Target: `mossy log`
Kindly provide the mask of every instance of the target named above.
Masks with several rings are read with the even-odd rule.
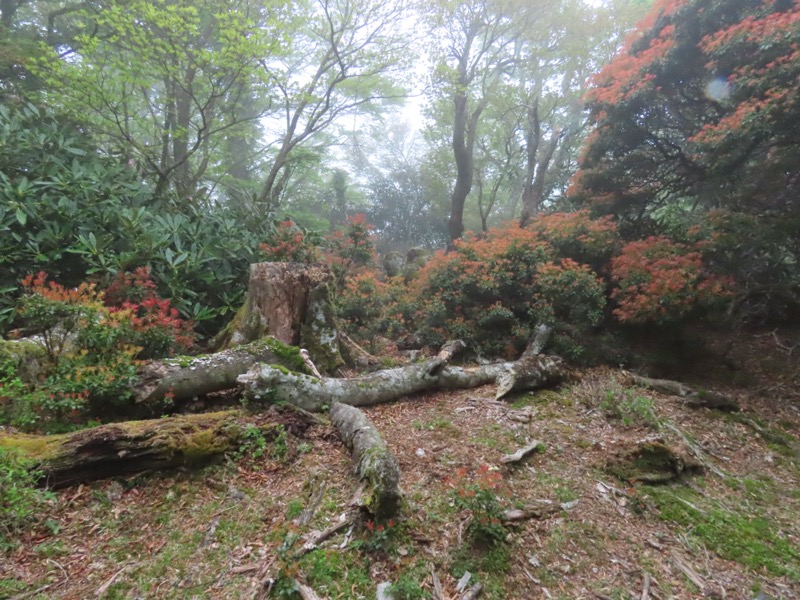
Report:
[[[266,363],[279,365],[294,371],[305,372],[306,368],[298,348],[287,345],[270,336],[250,343],[209,355],[194,357],[182,357],[150,362],[138,371],[138,381],[132,388],[135,404],[163,409],[199,396],[236,387],[238,376],[248,371],[256,363]]]
[[[666,445],[661,439],[650,439],[636,442],[623,448],[608,459],[605,470],[624,481],[637,482],[654,485],[672,482],[684,475],[702,473],[704,468],[698,461],[694,460],[684,448]]]
[[[308,411],[319,412],[338,402],[354,406],[366,406],[388,402],[404,396],[436,387],[439,372],[445,363],[439,358],[402,367],[383,370],[360,377],[346,379],[328,378],[323,379],[295,373],[272,365],[256,364],[245,374],[237,378],[247,400],[259,402],[287,402]]]
[[[386,519],[394,516],[399,510],[401,495],[399,486],[400,470],[398,462],[387,446],[377,429],[360,409],[340,403],[334,403],[330,409],[330,417],[344,443],[351,452],[356,473],[363,487],[363,493],[359,496],[360,504],[378,519]]]
[[[538,356],[525,358],[519,361],[498,363],[470,368],[447,366],[446,358],[439,357],[397,368],[382,370],[365,376],[347,379],[317,378],[293,373],[270,365],[257,364],[238,379],[246,398],[253,401],[268,402],[288,402],[309,411],[321,411],[336,402],[357,406],[366,406],[389,402],[414,393],[438,389],[466,389],[498,382],[497,398],[504,397],[513,391],[522,391],[555,385],[564,378],[563,362],[558,357]]]
[[[216,348],[225,349],[257,340],[269,334],[285,344],[306,348],[315,364],[324,372],[331,373],[344,364],[340,351],[337,331],[334,322],[330,287],[334,277],[328,267],[320,264],[284,263],[263,262],[250,265],[250,274],[247,294],[243,305],[227,328],[213,341]]]
[[[633,384],[638,386],[647,388],[665,394],[679,397],[688,406],[696,408],[708,408],[731,412],[738,412],[740,407],[736,399],[721,393],[702,389],[698,389],[680,382],[661,379],[654,379],[633,374],[628,374]]]
[[[32,461],[35,469],[42,473],[42,484],[56,488],[83,482],[144,471],[206,464],[240,444],[243,430],[241,423],[245,415],[242,411],[233,410],[214,413],[178,416],[154,420],[132,421],[110,424],[66,434],[45,436],[18,434],[0,435],[0,447],[14,449]]]

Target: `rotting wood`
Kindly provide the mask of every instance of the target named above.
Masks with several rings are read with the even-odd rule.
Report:
[[[703,465],[703,467],[715,475],[723,479],[726,477],[724,473],[713,465],[711,461],[707,459],[704,451],[696,444],[691,441],[685,433],[672,423],[667,422],[663,424],[667,429],[672,431],[679,436],[684,444],[689,450],[694,458]]]
[[[44,436],[20,434],[0,435],[0,447],[15,449],[34,462],[34,468],[42,474],[41,484],[56,488],[113,476],[118,476],[148,470],[200,465],[210,462],[239,445],[242,440],[242,420],[247,416],[241,411],[233,410],[216,413],[185,415],[153,420],[114,423],[66,434]]]
[[[312,588],[295,580],[296,588],[302,599],[303,600],[323,600]]]
[[[372,367],[380,365],[380,360],[370,353],[357,343],[339,327],[338,333],[340,344],[340,349],[345,360],[348,364],[360,367]]]
[[[346,446],[351,451],[355,470],[359,480],[364,486],[364,493],[361,499],[364,508],[378,519],[386,519],[394,516],[399,510],[401,497],[400,486],[400,470],[398,461],[389,449],[379,432],[362,411],[355,407],[336,402],[330,409],[330,418]]]
[[[697,588],[702,593],[704,593],[706,589],[706,582],[678,552],[673,550],[671,554],[674,564]]]
[[[333,274],[328,266],[320,264],[282,263],[263,262],[251,264],[248,291],[243,305],[227,328],[214,341],[216,348],[228,348],[253,341],[270,334],[284,343],[306,348],[322,372],[331,373],[344,364],[340,351],[338,331],[335,325],[330,287],[333,281]]]
[[[245,397],[252,401],[287,402],[313,412],[320,412],[337,401],[354,406],[365,406],[388,402],[404,396],[436,387],[439,372],[445,363],[439,359],[432,359],[423,362],[392,369],[387,369],[360,377],[345,379],[319,378],[288,372],[270,365],[255,365],[245,374],[237,378],[244,391]]]
[[[680,382],[662,379],[654,379],[637,375],[632,373],[626,373],[632,383],[638,386],[647,388],[661,393],[678,397],[688,406],[696,408],[709,408],[723,411],[736,412],[740,410],[739,402],[730,396],[717,392],[695,388]]]
[[[298,559],[317,548],[321,544],[352,525],[352,518],[347,518],[332,526],[320,532],[312,532],[301,548],[294,556],[294,559]]]
[[[504,362],[465,368],[452,366],[442,369],[438,379],[438,386],[445,389],[465,389],[495,383],[497,384],[495,400],[502,399],[515,392],[522,392],[556,385],[564,379],[566,372],[562,359],[552,356],[537,355],[524,358],[517,361]]]
[[[480,597],[483,590],[483,587],[481,583],[477,583],[471,587],[464,592],[459,598],[459,600],[475,600]]]
[[[516,509],[510,509],[504,512],[500,520],[507,524],[520,522],[533,519],[542,519],[554,514],[560,512],[561,508],[558,503],[543,502],[533,505],[529,505]]]
[[[304,362],[299,350],[269,336],[244,345],[205,356],[173,358],[150,362],[138,371],[138,381],[132,387],[134,404],[153,407],[155,413],[187,400],[214,392],[235,388],[238,376],[246,372],[255,364],[266,363],[276,365],[295,371],[304,371]]]
[[[608,458],[605,469],[610,473],[623,481],[636,482],[651,484],[664,484],[675,480],[685,475],[703,473],[703,466],[695,460],[681,447],[667,445],[661,438],[657,437],[627,444],[619,451]]]

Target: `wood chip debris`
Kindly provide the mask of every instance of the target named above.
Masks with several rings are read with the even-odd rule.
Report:
[[[527,458],[536,452],[544,451],[545,447],[543,442],[536,440],[512,454],[502,456],[500,460],[501,464],[514,464],[522,462]]]

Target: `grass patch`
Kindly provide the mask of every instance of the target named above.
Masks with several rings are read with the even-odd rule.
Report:
[[[417,430],[422,431],[433,431],[437,430],[448,431],[454,431],[456,429],[451,420],[445,417],[436,417],[424,422],[416,421],[411,425]]]
[[[656,413],[653,399],[647,396],[638,394],[635,390],[613,386],[607,390],[599,405],[599,407],[609,419],[620,421],[624,427],[644,426],[658,431],[659,428],[659,420]]]
[[[509,596],[505,589],[505,576],[511,569],[510,561],[511,555],[510,550],[506,544],[496,545],[490,548],[477,548],[469,544],[465,544],[454,553],[450,569],[451,575],[456,579],[460,579],[467,570],[473,574],[473,584],[476,579],[484,585],[482,599],[499,600],[506,600]]]
[[[716,502],[708,501],[703,504],[703,497],[683,488],[661,487],[643,487],[656,506],[662,519],[676,523],[684,527],[698,540],[725,559],[734,561],[755,571],[765,570],[774,576],[786,576],[795,581],[800,580],[800,551],[778,532],[773,524],[766,518],[751,511],[747,513],[730,510]]]
[[[299,563],[300,571],[305,573],[308,584],[319,594],[325,597],[370,597],[374,592],[374,587],[367,568],[369,562],[355,552],[342,553],[336,550],[325,550],[319,549],[310,553],[301,559]]]

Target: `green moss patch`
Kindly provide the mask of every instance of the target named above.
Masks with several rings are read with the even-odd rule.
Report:
[[[654,503],[662,519],[684,526],[692,536],[725,559],[734,561],[756,571],[766,571],[772,575],[786,576],[795,581],[800,581],[800,550],[766,517],[750,510],[737,511],[714,501],[707,500],[688,489],[676,487],[644,487],[646,493]]]

